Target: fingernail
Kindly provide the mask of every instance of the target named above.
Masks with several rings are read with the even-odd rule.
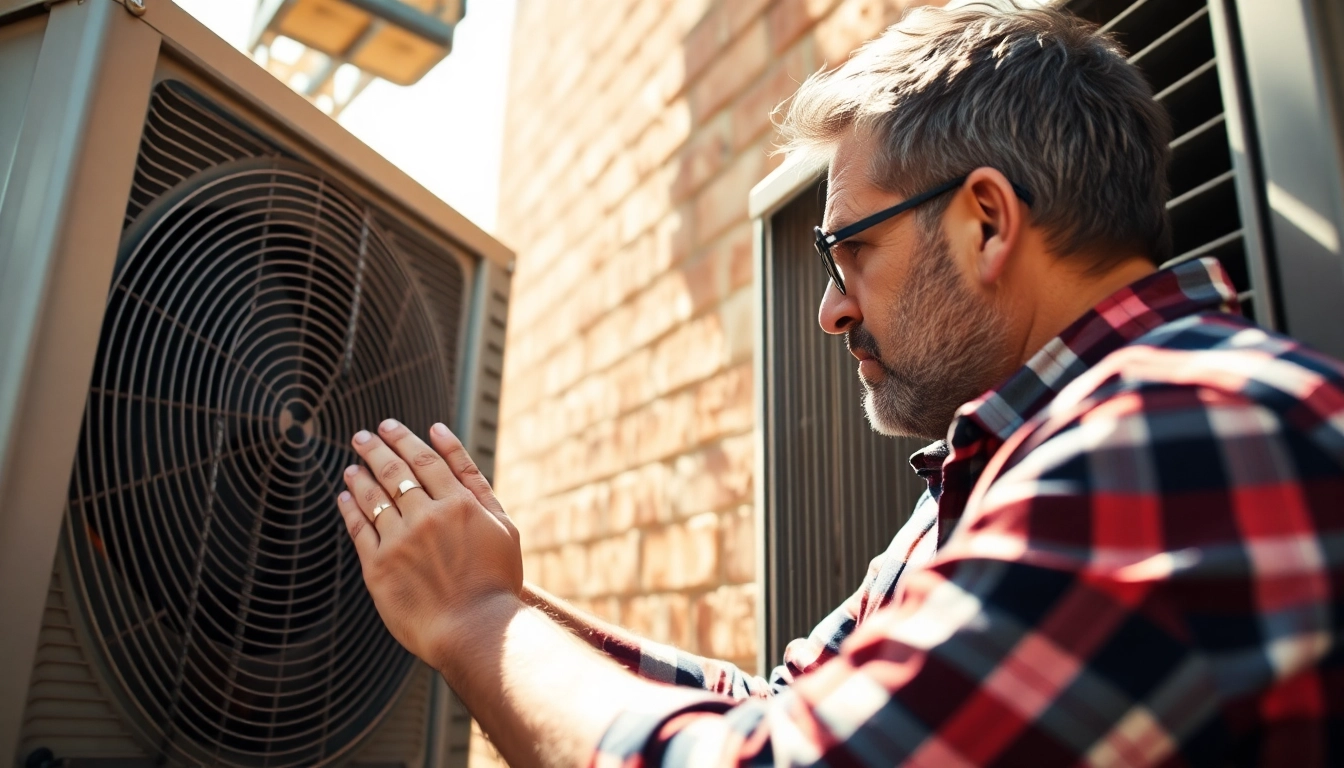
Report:
[[[358,471],[358,465],[351,465],[346,468],[344,472],[345,476],[349,477],[353,477]]]
[[[361,430],[354,435],[354,442],[358,444],[363,444],[368,442],[371,438],[371,434],[365,430]]]
[[[342,503],[349,503],[352,499],[352,495],[347,491],[342,491],[339,496],[339,501]]]
[[[442,423],[435,423],[432,427],[432,432],[441,437],[446,437],[450,434],[448,428]]]
[[[380,431],[389,432],[397,428],[400,424],[394,419],[387,419],[380,424]]]

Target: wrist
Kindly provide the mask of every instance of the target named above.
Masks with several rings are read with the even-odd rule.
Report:
[[[454,611],[453,619],[441,633],[434,658],[426,660],[451,683],[461,678],[465,670],[495,664],[498,660],[482,658],[487,655],[498,655],[506,631],[513,617],[527,606],[515,593],[500,590],[474,600],[464,609]]]

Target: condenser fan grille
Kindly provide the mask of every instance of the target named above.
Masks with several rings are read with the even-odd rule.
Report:
[[[70,493],[69,528],[76,577],[102,657],[139,728],[162,754],[183,762],[277,766],[322,764],[346,752],[391,707],[414,662],[383,628],[361,579],[359,564],[333,503],[343,468],[357,459],[348,446],[349,435],[394,414],[419,430],[453,412],[451,348],[393,240],[372,209],[312,168],[291,159],[244,158],[196,172],[150,204],[126,231],[108,304]],[[461,269],[451,271],[461,294]]]
[[[184,83],[168,80],[157,85],[151,96],[124,221],[129,226],[143,210],[166,192],[200,171],[231,161],[251,157],[275,156],[282,153],[278,147],[228,114],[214,107],[207,99]]]

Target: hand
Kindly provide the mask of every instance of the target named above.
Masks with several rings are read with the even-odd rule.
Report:
[[[366,585],[386,626],[403,646],[441,672],[458,644],[470,641],[471,616],[502,595],[518,596],[522,588],[522,562],[518,535],[487,482],[457,438],[441,423],[429,430],[433,449],[396,420],[382,422],[378,436],[362,430],[351,441],[369,468],[350,466],[343,476],[349,490],[340,494],[337,502],[359,556]],[[420,486],[398,494],[399,486],[409,479]],[[391,504],[375,516],[374,509],[383,504]]]

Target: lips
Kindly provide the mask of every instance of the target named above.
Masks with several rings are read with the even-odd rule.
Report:
[[[861,363],[870,360],[879,359],[876,350],[876,340],[860,325],[849,330],[845,338],[846,346],[849,352]]]
[[[850,345],[852,344],[847,343],[847,347],[850,353],[860,362],[874,358],[875,356],[861,347]]]

